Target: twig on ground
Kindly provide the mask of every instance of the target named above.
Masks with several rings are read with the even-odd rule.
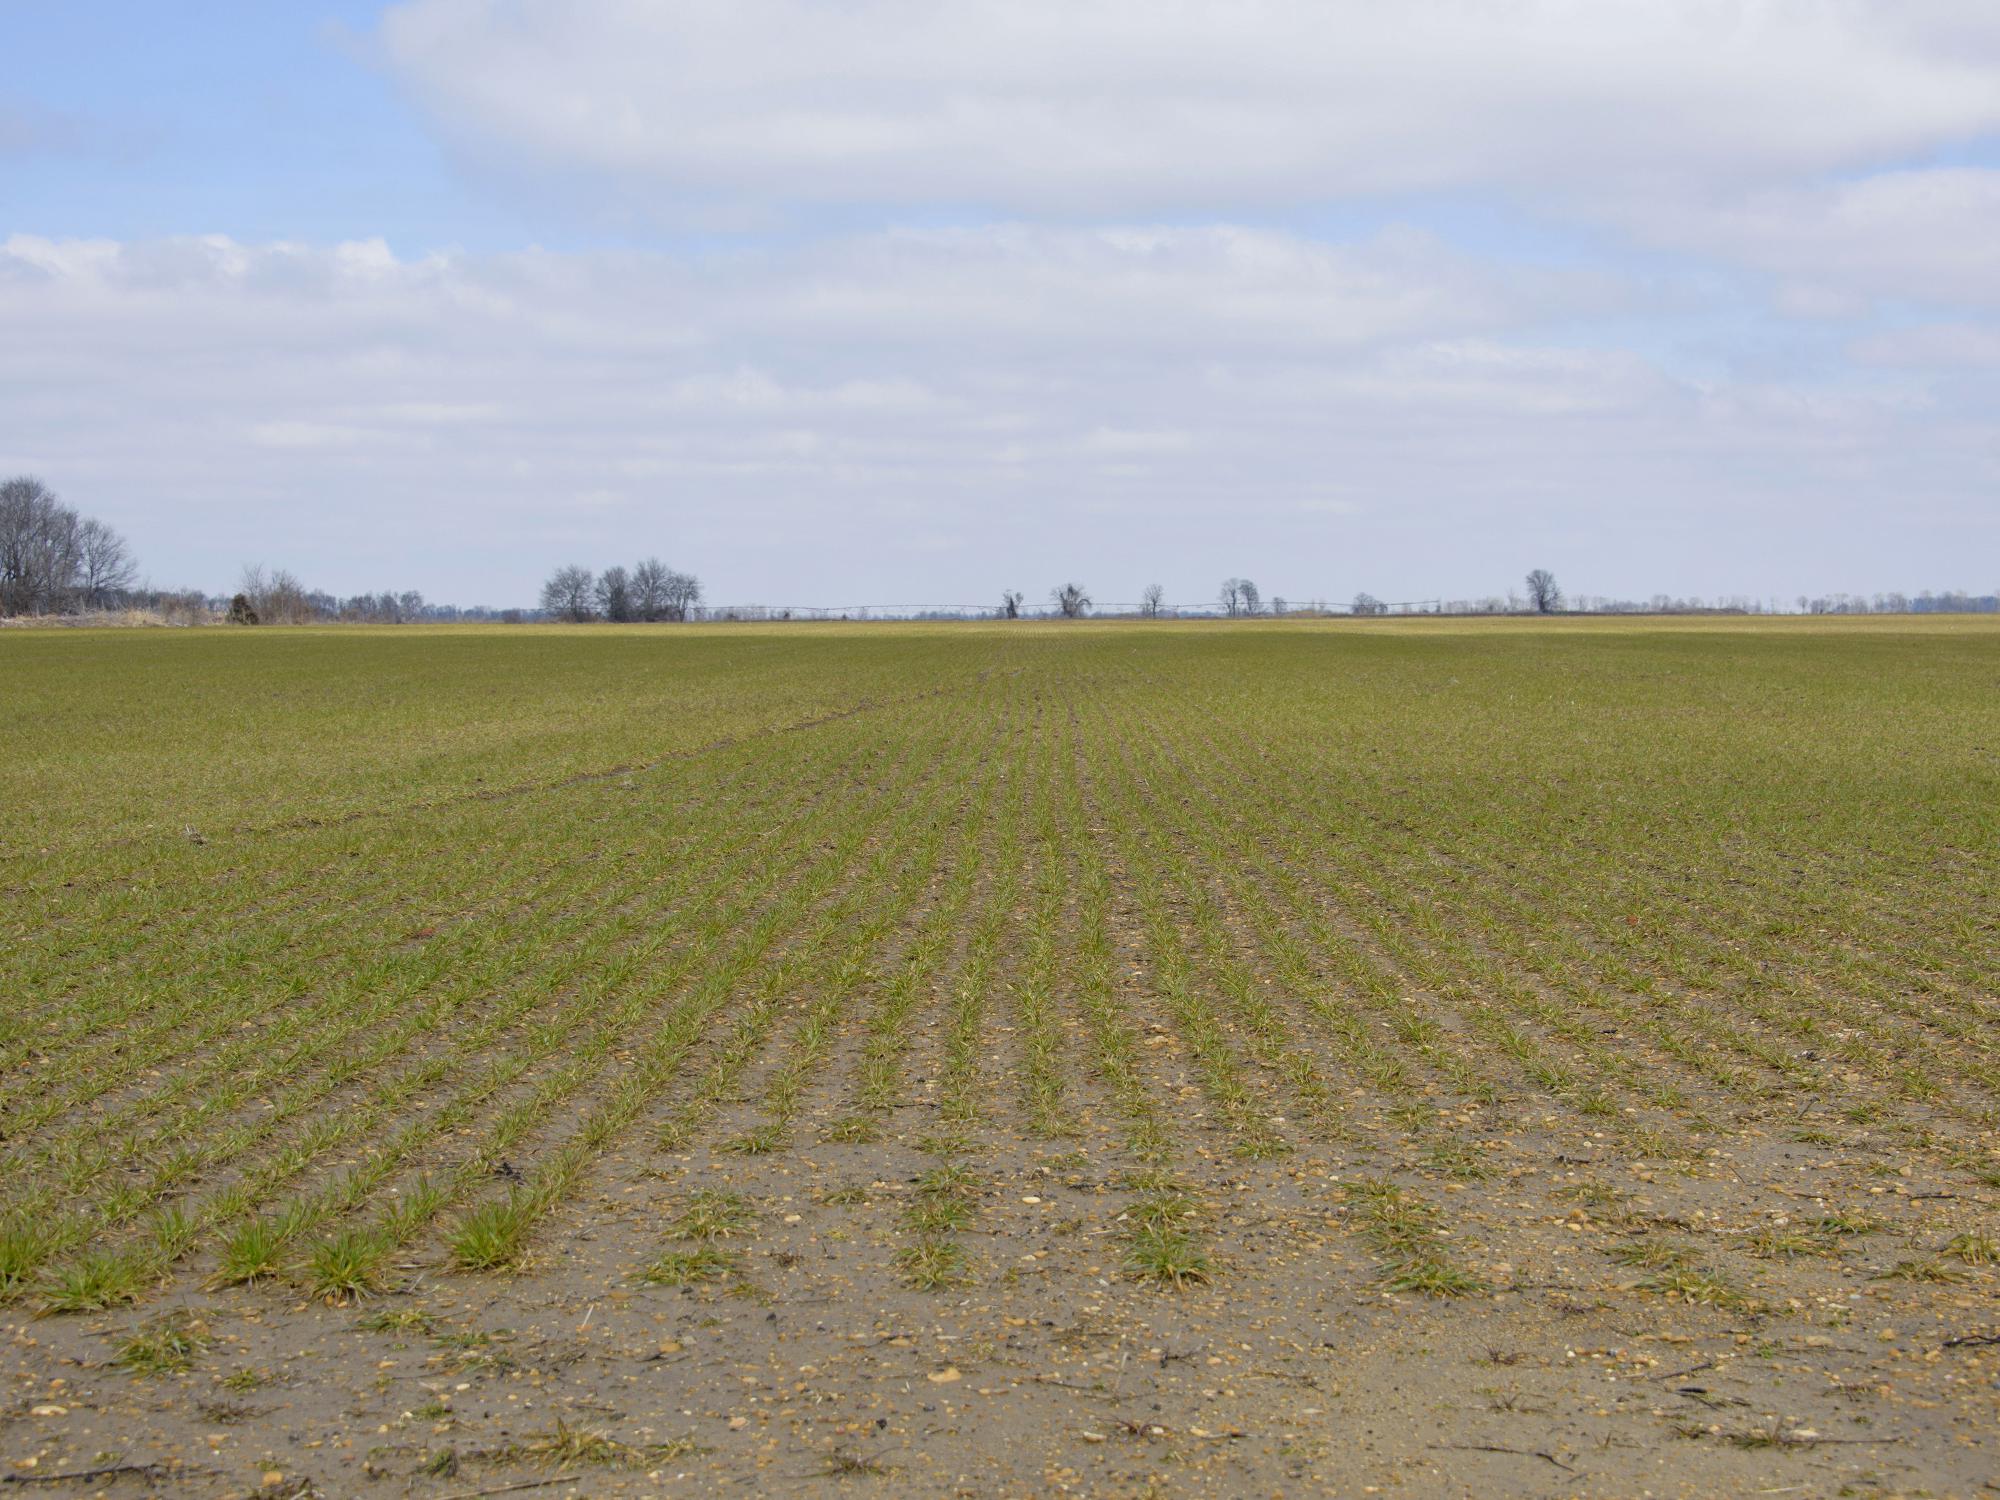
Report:
[[[1573,1466],[1564,1462],[1551,1453],[1543,1450],[1523,1450],[1491,1444],[1432,1444],[1433,1450],[1485,1452],[1542,1459],[1561,1470],[1571,1473],[1577,1472]]]

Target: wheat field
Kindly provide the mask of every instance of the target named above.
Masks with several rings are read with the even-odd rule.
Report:
[[[1715,619],[21,632],[1,640],[0,1314],[10,1330],[9,1478],[71,1475],[108,1493],[472,1493],[529,1479],[577,1495],[738,1484],[934,1493],[1463,1493],[1976,1492],[2000,1467],[2000,629],[1985,621]]]

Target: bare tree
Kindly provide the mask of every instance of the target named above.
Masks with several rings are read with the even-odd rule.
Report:
[[[698,615],[703,593],[701,582],[695,575],[668,569],[664,583],[665,611],[663,618],[677,622],[686,622]]]
[[[1273,615],[1282,617],[1289,612],[1288,601],[1282,596],[1272,596],[1271,607]]]
[[[1051,589],[1049,598],[1066,620],[1080,618],[1093,602],[1082,584],[1071,582]]]
[[[39,614],[108,606],[134,585],[136,571],[124,539],[107,524],[83,516],[62,501],[44,482],[32,476],[20,476],[0,482],[0,615]]]
[[[264,616],[264,623],[304,624],[311,622],[317,613],[307,590],[298,577],[285,568],[273,568],[270,574]]]
[[[1003,591],[1001,611],[1002,617],[1009,620],[1019,619],[1024,596],[1020,591],[1012,590]]]
[[[1141,613],[1147,617],[1158,617],[1161,612],[1164,596],[1163,586],[1157,583],[1150,583],[1143,589],[1141,599]]]
[[[103,608],[110,604],[114,596],[131,589],[136,579],[136,568],[124,539],[108,525],[93,518],[85,518],[78,528],[77,586],[85,607]]]
[[[239,590],[248,600],[259,622],[265,624],[301,624],[310,622],[317,613],[307,591],[296,576],[283,568],[266,569],[261,565],[246,565],[242,572]]]
[[[1547,614],[1559,611],[1563,606],[1563,597],[1553,574],[1545,569],[1537,568],[1529,573],[1525,580],[1529,602],[1537,613]]]
[[[605,570],[597,579],[594,595],[597,612],[612,623],[628,623],[636,618],[629,573],[621,566],[614,566]]]
[[[1351,604],[1351,611],[1354,615],[1364,617],[1387,614],[1387,606],[1373,595],[1364,591],[1356,593]]]
[[[544,585],[541,597],[541,609],[552,618],[573,623],[585,622],[592,619],[594,580],[591,570],[575,565],[557,568]]]
[[[38,614],[60,611],[70,606],[74,591],[79,547],[80,518],[38,478],[22,476],[0,483],[0,615]]]
[[[630,579],[630,588],[632,607],[637,618],[648,623],[666,619],[669,569],[655,557],[649,557],[634,567]]]
[[[1224,580],[1218,591],[1218,600],[1227,615],[1234,616],[1241,614],[1256,615],[1261,611],[1261,597],[1256,585],[1248,579],[1232,577]]]

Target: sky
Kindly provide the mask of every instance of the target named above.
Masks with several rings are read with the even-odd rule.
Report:
[[[1225,575],[1293,600],[1501,595],[1544,566],[1574,594],[1745,596],[2000,588],[2000,7],[1987,0],[694,0],[67,0],[0,3],[0,474],[28,472],[125,533],[154,585],[226,591],[246,563],[285,567],[332,593],[414,589],[455,604],[530,605],[551,568],[659,558],[700,575],[715,602],[974,604],[1076,578],[1100,600],[1210,601]]]

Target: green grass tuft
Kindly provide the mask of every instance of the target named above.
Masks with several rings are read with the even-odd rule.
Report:
[[[1166,1284],[1178,1290],[1211,1282],[1214,1268],[1210,1258],[1190,1234],[1182,1230],[1142,1225],[1131,1235],[1125,1256],[1125,1268],[1132,1277]]]
[[[211,1340],[206,1328],[187,1314],[176,1314],[146,1325],[121,1346],[114,1363],[136,1375],[150,1377],[187,1372]]]
[[[1466,1271],[1434,1255],[1419,1255],[1384,1269],[1381,1279],[1388,1290],[1442,1298],[1455,1298],[1475,1295],[1486,1290],[1484,1283]]]
[[[377,1233],[352,1227],[312,1246],[301,1274],[308,1293],[330,1304],[340,1304],[368,1297],[384,1289],[385,1264],[390,1246]]]
[[[535,1218],[533,1199],[518,1190],[505,1198],[481,1203],[465,1213],[453,1232],[448,1246],[454,1264],[466,1270],[495,1270],[517,1265],[524,1255]]]
[[[241,1225],[224,1243],[218,1268],[210,1279],[211,1286],[250,1285],[277,1276],[282,1268],[282,1258],[286,1238],[282,1224],[269,1219],[259,1218]]]
[[[703,1246],[698,1249],[667,1252],[651,1263],[643,1274],[645,1280],[658,1284],[681,1287],[714,1281],[729,1273],[734,1267],[734,1257],[708,1246]]]
[[[756,1221],[755,1211],[740,1195],[722,1190],[702,1189],[690,1195],[680,1215],[672,1222],[671,1231],[678,1239],[709,1241],[745,1234]]]
[[[51,1313],[76,1313],[100,1311],[136,1300],[155,1274],[150,1261],[132,1253],[106,1250],[90,1253],[71,1265],[56,1268],[43,1290],[44,1308]]]
[[[897,1267],[906,1284],[918,1290],[936,1290],[969,1280],[969,1262],[964,1248],[953,1240],[925,1238],[900,1250],[896,1258]]]

